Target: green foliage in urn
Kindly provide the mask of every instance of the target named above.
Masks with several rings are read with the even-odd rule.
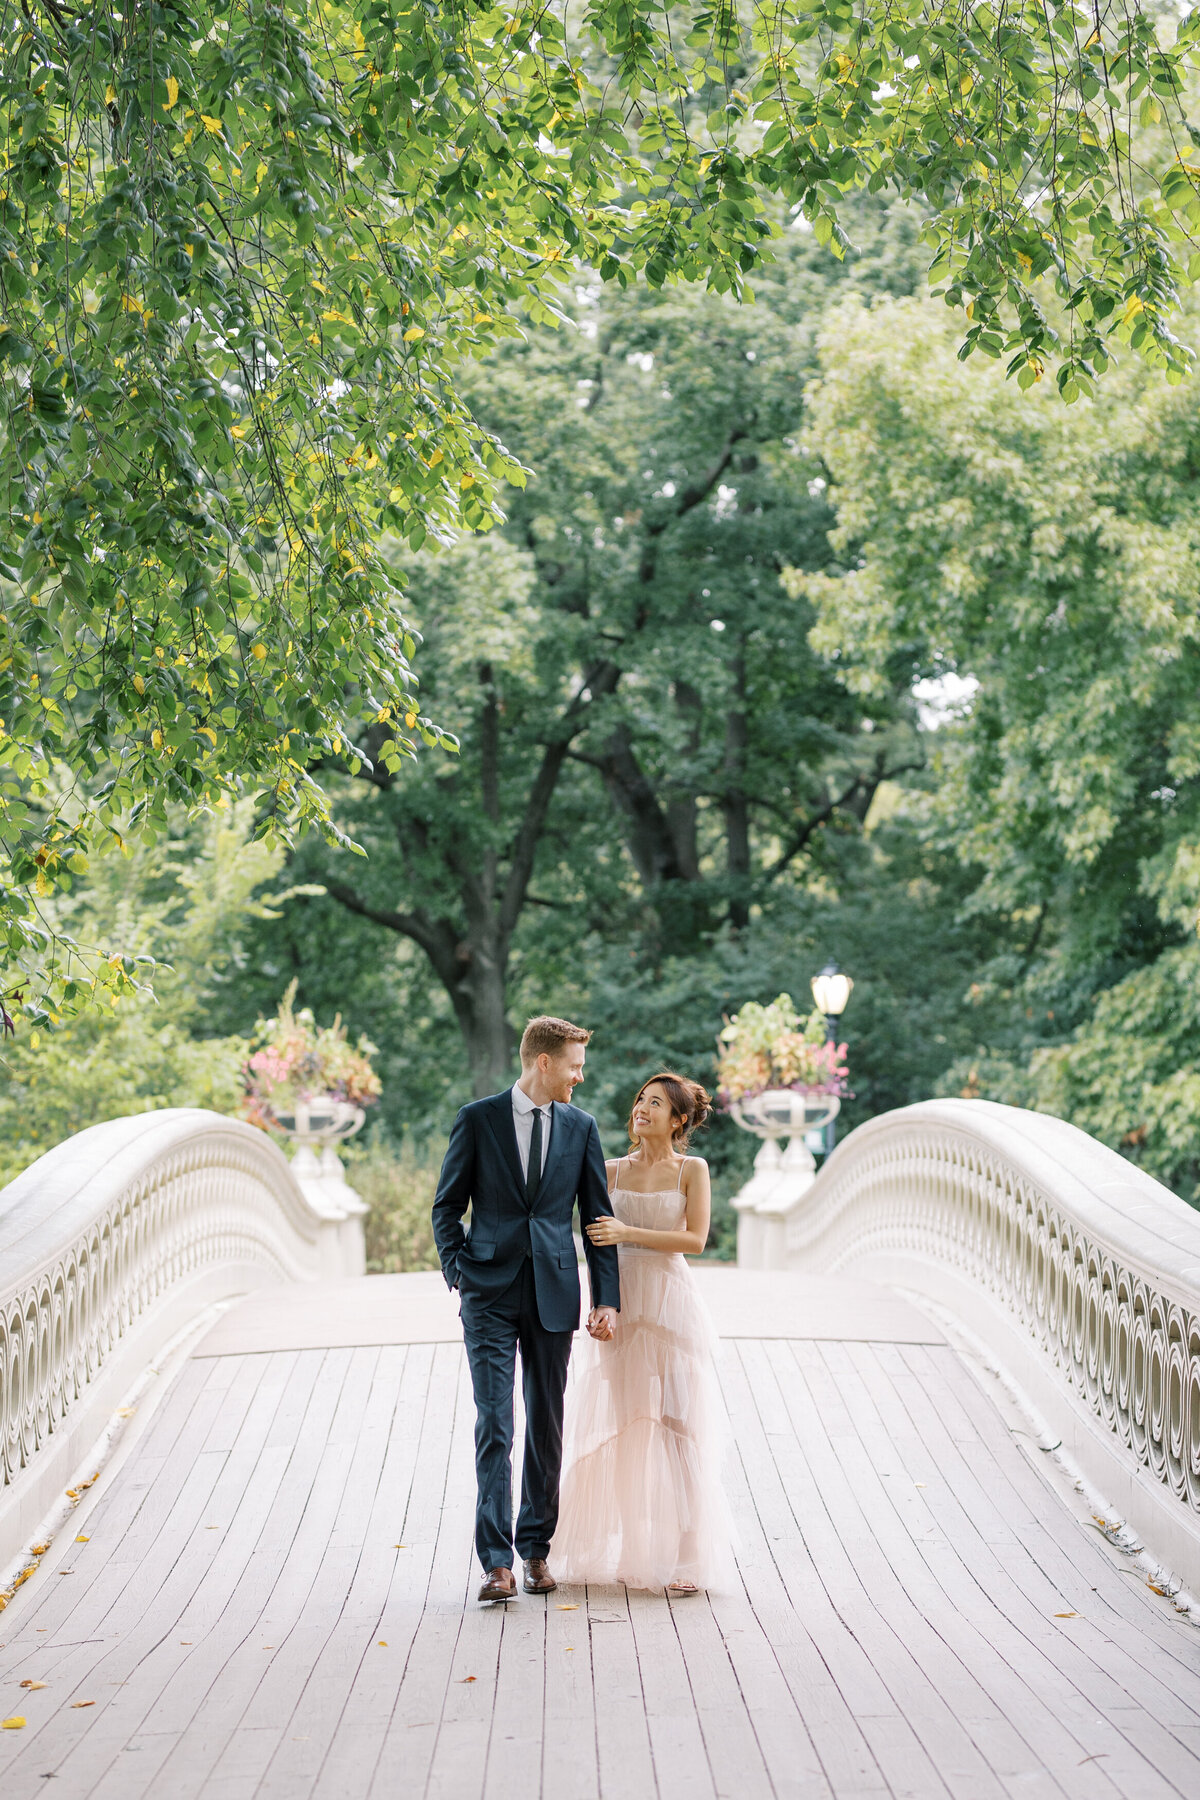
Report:
[[[278,1114],[293,1112],[297,1102],[328,1096],[362,1108],[377,1103],[382,1085],[371,1063],[377,1048],[362,1034],[352,1044],[339,1014],[330,1026],[318,1027],[312,1009],[294,1007],[298,982],[294,979],[288,986],[272,1019],[258,1020],[254,1049],[245,1063],[246,1115],[266,1128]]]
[[[827,1043],[824,1017],[815,1009],[803,1021],[786,992],[767,1005],[749,1000],[726,1021],[720,1035],[717,1075],[722,1103],[727,1107],[770,1089],[815,1090],[839,1094],[845,1092],[846,1044]]]

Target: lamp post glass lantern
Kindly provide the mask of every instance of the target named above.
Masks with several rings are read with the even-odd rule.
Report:
[[[810,984],[815,1005],[825,1018],[827,1041],[833,1043],[839,1041],[839,1024],[854,985],[853,981],[831,959],[818,974],[811,978]],[[822,1150],[826,1156],[832,1152],[836,1139],[836,1121],[832,1118],[812,1136],[820,1136]]]

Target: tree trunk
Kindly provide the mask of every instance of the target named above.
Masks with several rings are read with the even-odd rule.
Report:
[[[474,1096],[479,1098],[495,1093],[507,1086],[513,1074],[515,1038],[505,1012],[508,948],[494,943],[473,946],[465,942],[457,947],[455,958],[457,966],[456,977],[446,985],[464,1041]]]
[[[680,870],[686,882],[700,881],[696,794],[691,791],[677,789],[668,793],[667,818]],[[682,679],[674,682],[674,699],[677,713],[686,728],[686,754],[693,759],[699,754],[702,734],[702,699],[695,687]]]
[[[743,642],[738,648],[734,662],[734,694],[726,722],[723,776],[722,809],[725,824],[729,889],[729,920],[736,930],[748,925],[751,869],[749,805],[746,790],[746,755],[748,736],[746,655]]]

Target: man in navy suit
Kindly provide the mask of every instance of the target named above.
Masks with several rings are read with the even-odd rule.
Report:
[[[463,1107],[455,1121],[433,1205],[433,1230],[445,1279],[458,1294],[476,1407],[477,1551],[486,1575],[478,1599],[489,1602],[515,1599],[511,1486],[515,1360],[520,1349],[526,1424],[521,1503],[514,1539],[528,1593],[548,1593],[557,1586],[546,1564],[558,1514],[564,1399],[569,1357],[580,1310],[578,1266],[571,1226],[576,1202],[582,1227],[611,1212],[603,1154],[594,1118],[569,1104],[582,1079],[589,1032],[562,1019],[540,1016],[528,1022],[520,1044],[522,1075],[515,1087]],[[598,1340],[613,1337],[620,1303],[617,1247],[595,1247],[583,1230],[593,1302],[586,1328]],[[470,1205],[470,1232],[461,1222]]]

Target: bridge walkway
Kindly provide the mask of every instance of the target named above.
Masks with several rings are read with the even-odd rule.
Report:
[[[0,1716],[26,1721],[0,1734],[0,1788],[5,1800],[350,1800],[399,1795],[455,1800],[754,1800],[859,1796],[1156,1800],[1200,1793],[1200,1635],[1103,1535],[997,1384],[907,1303],[867,1284],[702,1270],[725,1341],[723,1379],[734,1433],[729,1476],[740,1538],[738,1591],[676,1601],[608,1586],[570,1589],[491,1611],[474,1606],[472,1404],[456,1318],[433,1276],[268,1290],[233,1309],[198,1343],[0,1622]]]

